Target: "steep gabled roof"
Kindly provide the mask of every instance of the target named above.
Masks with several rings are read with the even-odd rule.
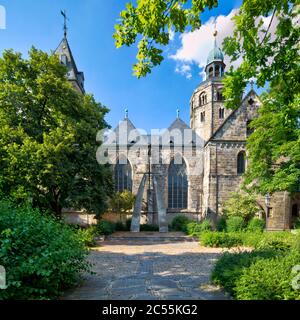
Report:
[[[75,60],[72,53],[70,46],[66,37],[64,37],[57,48],[54,53],[58,55],[61,59],[62,56],[66,56],[67,60],[68,61],[62,61],[62,63],[64,63],[68,69],[68,80],[75,82],[76,82],[77,85],[79,90],[83,93],[84,93],[84,73],[78,71]]]
[[[225,120],[218,128],[210,138],[205,144],[205,146],[210,142],[216,139],[218,135],[221,131],[223,129],[227,126],[228,126],[229,122],[233,119],[245,104],[245,102],[249,100],[253,97],[259,101],[260,101],[259,97],[253,89],[251,89],[248,93],[243,99],[241,104],[238,108],[233,110]]]

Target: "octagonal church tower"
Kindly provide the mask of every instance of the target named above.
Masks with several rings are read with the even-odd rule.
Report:
[[[223,85],[221,81],[224,75],[225,69],[224,56],[221,50],[217,45],[217,30],[214,33],[214,47],[209,53],[205,70],[206,76],[206,80],[201,83],[194,91],[190,101],[190,123],[191,127],[204,141],[208,141],[219,127],[230,114],[230,110],[224,108],[224,101],[222,93]]]

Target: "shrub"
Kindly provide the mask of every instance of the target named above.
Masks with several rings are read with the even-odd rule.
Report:
[[[200,223],[195,222],[197,221],[192,221],[186,224],[186,233],[189,235],[193,236],[197,236],[201,233],[203,232],[212,230],[212,226],[210,220],[204,220]]]
[[[227,232],[232,232],[241,231],[244,227],[244,219],[241,217],[237,216],[233,216],[229,218],[228,218],[226,222],[226,228]]]
[[[127,219],[125,224],[126,226],[126,231],[130,231],[132,219],[130,218],[128,219]]]
[[[294,223],[293,227],[295,228],[293,229],[300,229],[300,218],[298,218]]]
[[[185,232],[187,231],[187,224],[192,221],[184,215],[177,215],[172,221],[171,226],[172,230],[176,231],[180,231]]]
[[[217,262],[213,270],[211,278],[214,283],[222,287],[232,295],[235,296],[236,285],[236,281],[241,275],[246,268],[259,259],[265,259],[274,257],[275,255],[274,251],[256,251],[252,252],[243,252],[233,253],[225,252]]]
[[[212,247],[226,247],[228,248],[242,245],[243,243],[241,235],[237,233],[213,232],[208,231],[204,232],[200,235],[200,243],[205,246]]]
[[[0,299],[52,299],[61,295],[63,290],[76,284],[82,272],[89,270],[89,265],[86,260],[87,251],[85,247],[83,239],[77,231],[50,216],[43,215],[38,210],[34,210],[28,207],[14,209],[9,203],[1,201],[0,204],[0,258],[1,264],[5,267],[7,274],[7,282],[8,288],[5,290],[0,290]]]
[[[237,278],[235,291],[237,300],[300,300],[300,290],[293,289],[292,285],[292,281],[295,276],[292,272],[293,267],[300,264],[300,252],[293,251],[292,253],[286,256],[278,256],[271,259],[261,260],[256,261],[243,271],[240,277]]]
[[[235,193],[231,193],[231,195],[229,199],[224,203],[224,214],[229,217],[234,216],[239,216],[243,218],[246,223],[248,221],[255,216],[255,214],[261,210],[256,201],[256,199],[254,195],[246,194],[238,192],[233,192]]]
[[[265,221],[261,219],[257,218],[252,218],[249,222],[247,228],[248,231],[253,232],[262,232],[264,230],[265,226]]]
[[[144,224],[140,225],[140,231],[156,232],[160,230],[159,229],[158,225],[150,224]]]
[[[109,235],[115,232],[115,224],[109,221],[103,220],[102,220],[98,222],[97,226],[97,230],[99,234],[104,235]]]
[[[207,220],[203,220],[200,224],[199,228],[201,232],[206,231],[211,231],[212,229],[212,224],[210,220],[206,219]]]
[[[119,221],[115,223],[115,231],[127,231],[127,230],[126,226],[123,222]]]
[[[217,231],[221,232],[226,231],[226,218],[225,216],[221,216],[217,222],[217,227],[216,225]]]
[[[272,249],[280,251],[289,251],[291,248],[295,240],[295,235],[291,234],[290,232],[286,232],[282,231],[283,232],[265,232],[263,235],[262,239],[257,243],[256,248],[259,249]]]
[[[97,234],[97,228],[94,226],[92,226],[85,229],[80,228],[78,231],[77,230],[79,236],[86,246],[91,247],[95,246],[96,245],[96,241],[95,238]]]

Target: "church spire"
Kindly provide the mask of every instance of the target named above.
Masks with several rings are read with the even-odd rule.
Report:
[[[61,13],[64,18],[64,28],[63,26],[64,34],[64,38],[67,38],[67,33],[68,29],[67,26],[67,22],[68,18],[67,17],[66,10],[62,11],[64,10],[61,10]]]

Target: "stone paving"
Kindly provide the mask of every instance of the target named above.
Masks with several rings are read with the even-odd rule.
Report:
[[[198,242],[152,242],[110,240],[101,243],[99,247],[93,248],[88,259],[93,263],[93,270],[95,274],[86,276],[81,286],[67,292],[63,298],[67,300],[186,300],[219,300],[228,299],[220,289],[210,284],[210,274],[213,266],[222,251],[218,249],[200,247]]]

